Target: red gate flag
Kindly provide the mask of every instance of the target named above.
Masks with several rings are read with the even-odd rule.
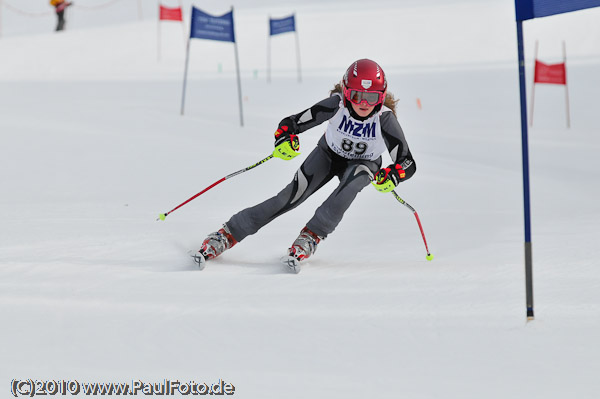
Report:
[[[183,21],[182,14],[182,10],[179,6],[179,8],[170,8],[160,5],[160,14],[159,19],[162,20]]]
[[[546,64],[536,60],[535,64],[534,79],[534,83],[544,83],[553,84],[566,85],[566,70],[565,63],[553,64]]]

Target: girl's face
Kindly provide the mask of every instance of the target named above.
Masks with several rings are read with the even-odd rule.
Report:
[[[368,105],[365,100],[359,105],[352,102],[351,103],[353,109],[356,114],[361,117],[367,117],[373,110],[375,106]]]

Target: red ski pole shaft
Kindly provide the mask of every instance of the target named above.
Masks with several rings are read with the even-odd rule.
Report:
[[[270,155],[256,163],[243,169],[239,170],[228,175],[220,179],[188,199],[171,210],[167,212],[160,214],[157,220],[164,220],[171,213],[188,203],[224,181],[245,172],[250,170],[266,162],[274,157],[272,153]]]
[[[418,224],[427,253],[427,260],[432,260],[433,258],[429,250],[422,225],[417,212],[412,206],[405,201],[393,190],[391,192],[397,200],[408,208],[412,211],[415,217]]]

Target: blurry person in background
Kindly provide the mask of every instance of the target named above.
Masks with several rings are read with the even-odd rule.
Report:
[[[56,31],[64,30],[66,21],[64,17],[65,11],[67,7],[72,5],[74,3],[64,0],[50,0],[50,4],[55,7],[55,9],[57,16],[57,24]]]

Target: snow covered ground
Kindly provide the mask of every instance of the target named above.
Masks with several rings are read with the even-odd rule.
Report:
[[[162,62],[156,57],[156,11],[144,4],[144,17],[137,21],[135,0],[124,0],[111,12],[117,21],[106,22],[104,13],[72,9],[67,32],[52,33],[53,15],[30,20],[48,22],[44,34],[39,26],[26,30],[25,18],[4,9],[0,53],[0,200],[3,212],[0,234],[0,397],[9,397],[12,379],[75,380],[82,382],[157,382],[167,379],[213,383],[221,379],[234,385],[236,398],[597,398],[600,367],[600,273],[594,251],[600,239],[599,178],[600,123],[597,116],[600,56],[599,9],[525,22],[527,63],[531,73],[534,40],[540,39],[540,59],[561,59],[561,40],[567,40],[571,128],[565,128],[564,87],[537,85],[534,125],[530,132],[535,321],[525,322],[521,149],[513,1],[461,2],[383,2],[376,7],[358,2],[234,2],[242,78],[244,127],[240,129],[232,44],[193,41],[185,117],[179,116],[185,51],[180,24],[162,23]],[[276,159],[227,181],[157,223],[157,217],[225,175],[257,162],[272,151],[272,134],[280,119],[323,99],[351,61],[366,56],[379,61],[387,72],[391,91],[399,98],[398,115],[418,165],[418,173],[396,191],[419,212],[434,261],[428,262],[414,215],[391,197],[366,188],[300,275],[288,274],[277,261],[333,187],[334,182],[198,272],[185,255],[237,211],[270,197],[287,184],[323,131],[321,126],[300,136],[303,155],[290,163]],[[265,83],[267,15],[283,16],[297,12],[304,80],[297,83],[293,34],[273,38],[273,82]],[[46,5],[12,1],[33,12],[47,11]],[[208,1],[203,9],[217,15],[229,8]],[[381,28],[381,38],[369,30]]]

